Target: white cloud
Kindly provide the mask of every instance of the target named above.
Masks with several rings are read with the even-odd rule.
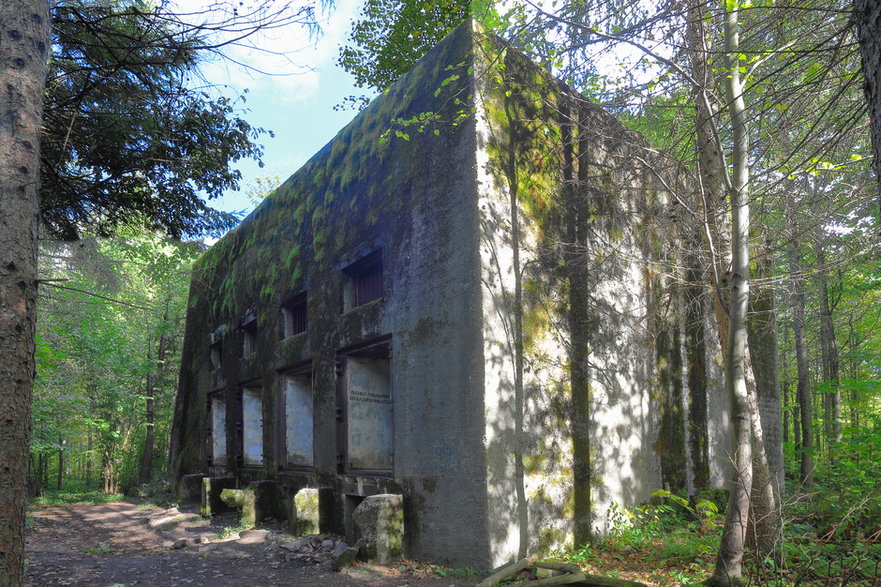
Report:
[[[316,38],[304,27],[293,24],[256,33],[244,43],[227,46],[223,52],[226,58],[217,58],[204,63],[201,68],[201,74],[211,83],[231,86],[236,93],[246,89],[257,91],[270,89],[278,100],[290,102],[303,100],[316,92],[320,84],[321,71],[332,66],[335,61],[338,47],[343,41],[352,20],[360,6],[361,0],[336,0],[334,8],[316,15],[322,31]],[[235,5],[209,0],[174,0],[175,4],[196,17],[211,18],[224,8]]]

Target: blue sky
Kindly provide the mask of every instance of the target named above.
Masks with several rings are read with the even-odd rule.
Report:
[[[217,60],[204,64],[202,74],[208,82],[219,85],[226,96],[235,97],[247,89],[244,118],[254,126],[273,131],[274,137],[264,135],[259,141],[265,148],[263,169],[252,161],[241,161],[237,166],[243,173],[242,189],[237,193],[231,192],[210,203],[215,207],[229,211],[247,210],[253,207],[244,194],[258,178],[278,177],[280,181],[285,180],[336,135],[358,113],[352,110],[335,111],[333,107],[341,102],[345,96],[363,93],[354,87],[351,76],[336,65],[337,54],[357,13],[361,0],[337,0],[335,9],[320,16],[323,33],[318,39],[310,39],[306,32],[296,27],[274,31],[253,40],[254,45],[282,56],[235,46],[229,51],[233,59],[261,70],[274,72],[280,75],[260,75],[227,61]],[[184,4],[198,4],[200,0],[179,0]]]
[[[203,65],[201,72],[208,82],[220,88],[225,95],[234,98],[247,90],[244,118],[254,126],[273,131],[275,136],[264,135],[259,142],[265,147],[263,169],[251,160],[237,164],[243,175],[241,189],[211,202],[212,206],[227,211],[248,211],[254,207],[245,195],[260,178],[276,178],[283,182],[337,134],[358,113],[352,110],[335,111],[333,107],[341,103],[345,96],[365,93],[354,86],[352,78],[335,64],[340,45],[344,42],[364,0],[333,0],[335,8],[317,16],[324,33],[317,39],[310,38],[308,32],[299,27],[273,30],[253,37],[248,42],[262,50],[236,46],[224,49],[232,60],[217,59]],[[195,19],[216,20],[218,15],[241,3],[246,7],[262,0],[171,0]],[[598,57],[608,71],[620,73],[625,66],[645,56],[627,45]],[[278,75],[260,75],[232,62],[245,63],[258,70],[272,72]],[[539,4],[554,4],[549,0],[538,0]]]

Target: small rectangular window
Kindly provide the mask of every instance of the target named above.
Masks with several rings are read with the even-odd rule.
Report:
[[[221,367],[222,357],[222,342],[218,341],[211,344],[209,348],[209,358],[210,366],[211,370],[216,370]]]
[[[220,326],[211,333],[209,344],[209,365],[211,370],[215,371],[221,368],[223,357],[223,339],[226,328],[225,326]]]
[[[383,297],[383,267],[381,250],[377,250],[343,269],[344,277],[344,310],[349,310]]]
[[[304,292],[282,304],[282,308],[284,335],[284,339],[305,332],[307,328],[307,294]]]
[[[258,329],[256,320],[252,317],[247,321],[243,321],[241,328],[243,338],[242,349],[242,356],[247,357],[257,351],[257,339]]]

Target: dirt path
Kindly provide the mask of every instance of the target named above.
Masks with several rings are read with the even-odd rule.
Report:
[[[56,585],[95,586],[142,585],[161,586],[184,585],[220,587],[224,586],[321,585],[333,586],[396,587],[411,585],[448,586],[474,584],[474,579],[452,579],[439,577],[433,568],[412,563],[386,567],[357,564],[341,573],[332,571],[327,562],[316,563],[307,557],[292,554],[279,545],[293,538],[283,534],[278,528],[232,535],[224,541],[216,541],[224,528],[235,525],[235,518],[220,516],[209,521],[198,519],[192,510],[166,512],[156,508],[147,508],[132,502],[118,502],[108,504],[39,508],[30,513],[31,523],[27,533],[28,584],[37,587]]]

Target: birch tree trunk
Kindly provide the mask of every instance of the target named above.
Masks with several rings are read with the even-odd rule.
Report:
[[[746,377],[747,335],[746,320],[749,296],[749,215],[748,190],[749,176],[748,159],[749,143],[743,88],[738,67],[739,39],[739,6],[726,1],[724,33],[727,73],[724,83],[728,100],[728,106],[733,135],[732,166],[732,179],[729,194],[731,203],[732,267],[731,271],[728,340],[725,369],[726,388],[731,408],[733,476],[730,482],[729,502],[719,551],[712,579],[718,584],[729,585],[737,582],[742,576],[742,562],[749,518],[752,477],[751,412]]]
[[[742,286],[734,283],[729,272],[736,273],[732,236],[738,226],[726,227],[727,210],[725,195],[736,190],[743,195],[744,205],[749,176],[746,161],[748,143],[743,102],[729,104],[733,124],[740,125],[739,141],[732,158],[735,163],[735,176],[730,180],[719,138],[719,104],[711,90],[717,85],[708,62],[706,5],[695,0],[689,4],[686,35],[692,79],[692,93],[695,109],[699,172],[699,187],[696,205],[704,214],[705,257],[711,270],[709,275],[721,348],[728,364],[731,357],[732,317],[737,317],[731,309],[736,297],[730,294]],[[779,396],[776,385],[776,374],[773,368],[762,368],[763,379],[756,380],[748,348],[744,346],[742,366],[735,365],[742,373],[747,395],[739,399],[747,400],[745,432],[749,435],[752,463],[750,495],[755,524],[749,527],[750,546],[759,550],[763,555],[771,552],[776,545],[780,530],[776,478],[770,469],[764,441],[762,413],[759,409],[760,399],[776,400],[777,410],[768,410],[779,418]],[[751,344],[765,347],[776,342],[773,320],[773,298],[766,295],[758,297],[755,303],[765,309],[766,319],[750,334]],[[748,208],[741,207],[742,230],[749,232]],[[779,445],[779,460],[775,451],[773,462],[782,471],[782,445]],[[739,240],[742,246],[749,247],[748,239],[744,236]],[[747,311],[745,307],[737,319],[746,320]],[[748,250],[742,263],[748,264]],[[727,87],[729,96],[736,95]],[[749,292],[747,288],[744,294],[749,299]],[[734,430],[736,435],[744,430]]]
[[[50,4],[44,0],[3,0],[0,4],[0,162],[0,356],[0,468],[0,586],[22,584],[24,576],[24,529],[31,397],[33,389],[37,282],[37,245],[39,209],[39,143],[49,44]]]

